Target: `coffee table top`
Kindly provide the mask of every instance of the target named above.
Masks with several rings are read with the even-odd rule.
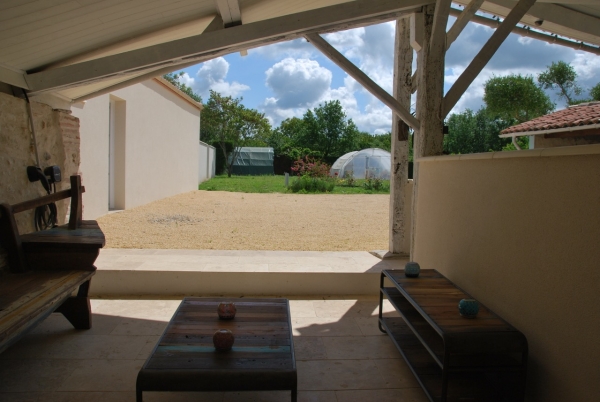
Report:
[[[181,303],[160,339],[138,375],[138,386],[145,390],[232,390],[255,389],[290,389],[288,381],[296,382],[296,368],[289,310],[289,303],[287,299],[262,299],[186,298]],[[230,329],[234,335],[235,340],[232,350],[224,352],[216,351],[213,345],[213,335],[219,329]],[[224,301],[233,301],[238,309],[234,320],[220,320],[217,313],[218,304]],[[230,383],[236,377],[235,384]],[[260,385],[259,381],[267,382]]]

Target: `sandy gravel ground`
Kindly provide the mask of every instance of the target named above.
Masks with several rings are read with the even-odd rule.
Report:
[[[236,250],[296,250],[319,251],[366,251],[388,248],[389,195],[305,195],[283,194],[253,194],[212,191],[193,191],[158,201],[139,207],[101,217],[98,221],[106,236],[108,248],[205,249]]]

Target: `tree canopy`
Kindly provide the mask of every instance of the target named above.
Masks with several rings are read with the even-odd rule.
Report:
[[[529,76],[513,75],[490,78],[484,85],[484,100],[487,106],[487,111],[501,119],[508,121],[515,120],[518,124],[546,114],[553,110],[555,106],[550,99],[534,82],[533,77]]]
[[[594,101],[600,101],[600,83],[597,83],[590,91],[590,95]]]
[[[234,162],[239,154],[239,147],[250,145],[251,141],[258,139],[262,144],[262,138],[267,138],[271,130],[270,124],[264,115],[253,109],[249,109],[241,104],[241,98],[224,97],[211,89],[209,101],[205,104],[202,112],[201,133],[201,138],[206,142],[215,144],[220,148],[224,158],[228,175],[231,176]]]
[[[557,62],[552,62],[550,66],[548,66],[546,70],[538,75],[538,81],[542,89],[550,89],[557,90],[558,97],[565,99],[568,105],[576,103],[575,96],[579,96],[582,92],[581,87],[576,82],[577,74],[573,67],[570,64],[563,61],[559,61]]]
[[[468,108],[465,112],[450,115],[446,122],[448,126],[448,134],[444,136],[444,153],[451,154],[463,154],[496,151],[500,151],[510,143],[510,139],[499,137],[500,131],[514,124],[512,120],[505,120],[493,115],[485,108],[481,108],[478,112],[474,112]]]
[[[347,117],[339,101],[335,100],[318,106],[313,111],[309,109],[303,116],[303,126],[297,141],[297,146],[315,149],[322,153],[323,158],[334,157],[338,157],[356,148],[359,131],[353,121]]]
[[[185,93],[197,102],[202,103],[202,99],[200,95],[193,91],[193,89],[180,81],[179,79],[186,73],[181,72],[177,73],[172,73],[166,74],[162,77],[175,86],[180,90]]]

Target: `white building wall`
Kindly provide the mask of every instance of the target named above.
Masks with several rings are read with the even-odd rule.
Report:
[[[115,166],[116,182],[123,194],[118,194],[117,207],[127,209],[184,192],[197,190],[199,166],[199,138],[200,110],[185,100],[171,89],[156,80],[150,80],[72,106],[73,114],[81,121],[81,170],[86,192],[84,196],[84,219],[93,219],[107,213],[109,209],[109,106],[111,98],[118,101],[117,113],[122,114],[117,120],[122,127],[116,133],[122,137],[116,140],[117,148],[116,153],[123,157]]]
[[[201,141],[199,143],[199,169],[198,184],[199,184],[215,176],[216,161],[215,158],[215,148]]]
[[[81,157],[80,170],[82,178],[82,184],[87,188],[83,196],[83,219],[93,219],[108,213],[108,171],[109,157],[108,153],[109,141],[109,95],[103,95],[71,106],[72,114],[80,119],[80,136],[81,140],[80,151]]]

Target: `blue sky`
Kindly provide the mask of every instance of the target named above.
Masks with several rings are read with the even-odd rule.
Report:
[[[306,110],[329,100],[340,100],[347,114],[356,123],[360,130],[372,133],[382,133],[391,130],[391,111],[363,88],[304,39],[291,41],[248,50],[248,55],[244,57],[237,53],[218,58],[183,70],[186,74],[181,80],[202,95],[203,100],[208,100],[210,88],[226,96],[242,97],[244,106],[257,109],[268,117],[275,127],[285,118],[302,116]],[[457,104],[452,112],[461,112],[467,108],[478,110],[483,104],[483,84],[490,77],[512,74],[537,75],[553,62],[561,60],[571,63],[580,77],[578,81],[587,97],[589,89],[600,81],[600,56],[511,34],[486,67]],[[381,24],[325,35],[325,39],[390,93],[392,87],[395,22]],[[470,23],[453,44],[446,55],[445,90],[447,91],[492,34],[492,29],[481,25]],[[548,92],[559,109],[566,107],[555,95]],[[455,19],[450,17],[449,27]]]

